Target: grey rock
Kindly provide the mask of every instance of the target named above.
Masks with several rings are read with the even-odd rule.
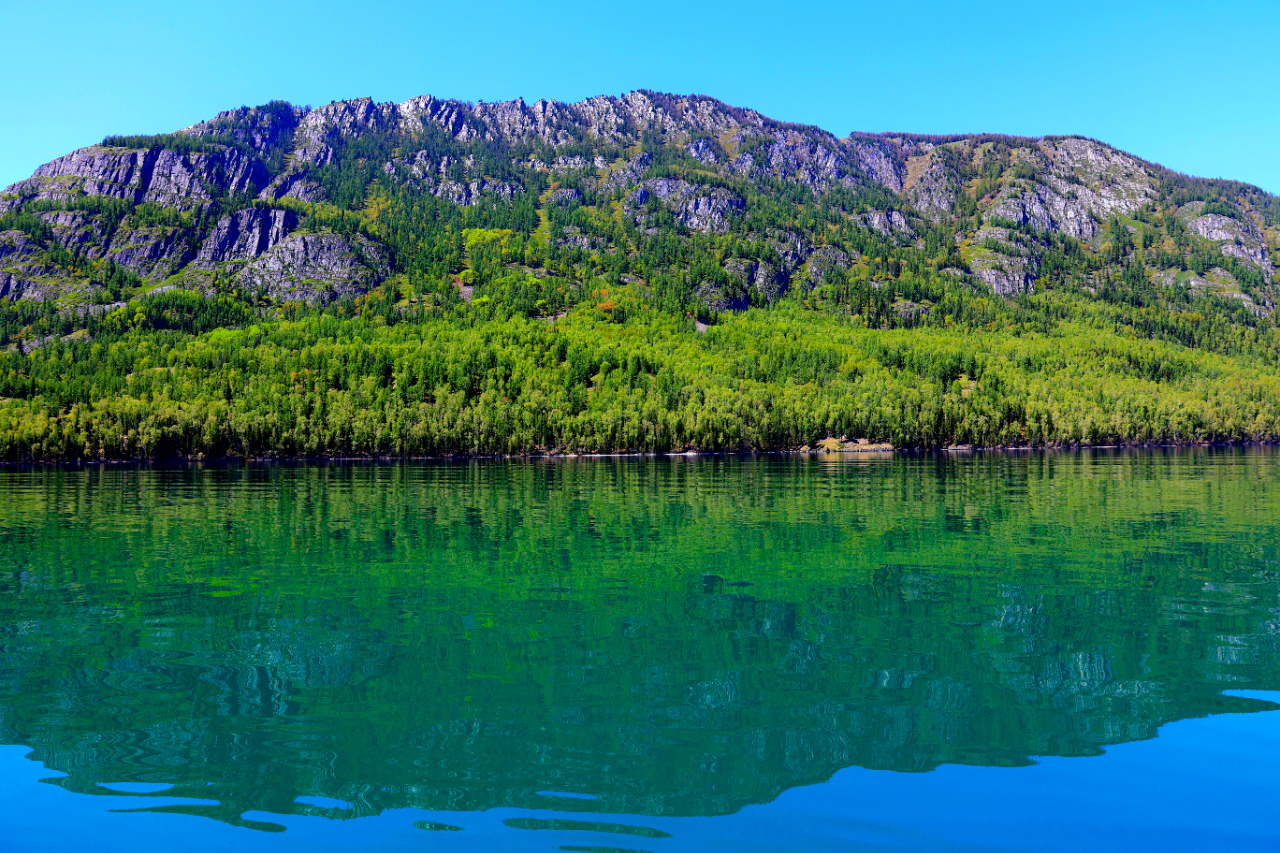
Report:
[[[714,147],[706,138],[697,138],[686,146],[685,150],[691,157],[698,161],[708,165],[715,165],[719,162]]]
[[[261,154],[280,146],[287,146],[291,141],[295,129],[307,112],[302,108],[274,109],[259,107],[242,107],[219,113],[212,119],[187,128],[180,132],[197,137],[232,138],[237,142]]]
[[[16,231],[0,232],[0,298],[12,300],[23,299],[41,300],[47,295],[39,277],[47,272],[40,263],[40,248],[24,232]]]
[[[628,187],[635,186],[652,163],[652,157],[647,154],[641,154],[619,165],[611,171],[605,179],[605,186],[610,187]]]
[[[767,304],[777,301],[786,292],[789,283],[788,278],[767,262],[736,258],[731,258],[725,262],[724,266],[727,272],[741,282],[757,295],[761,301]]]
[[[850,137],[845,143],[849,158],[858,168],[875,182],[896,193],[902,193],[905,177],[905,168],[888,144],[878,139],[858,138]]]
[[[905,185],[903,195],[927,218],[938,223],[952,212],[960,186],[959,176],[941,157],[935,156],[931,153],[923,155],[923,163],[919,174]]]
[[[1040,141],[1035,149],[1019,149],[1015,154],[1036,168],[1037,181],[1017,180],[1008,182],[991,207],[990,214],[1038,230],[1065,234],[1087,242],[1097,236],[1100,222],[1117,215],[1131,214],[1149,202],[1154,193],[1153,180],[1140,161],[1092,140],[1070,138]]]
[[[320,302],[343,296],[363,293],[376,286],[391,273],[384,250],[362,236],[350,237],[324,232],[320,233],[295,233],[247,264],[237,277],[237,284],[248,289],[263,289],[274,298],[291,301]]]
[[[292,171],[281,175],[270,182],[258,195],[258,199],[269,201],[279,201],[287,198],[305,202],[315,202],[324,201],[325,193],[320,185],[309,179],[306,171]]]
[[[563,236],[557,239],[557,244],[590,252],[608,248],[608,242],[602,238],[591,235],[585,234],[576,226],[564,226],[563,231]]]
[[[750,306],[750,299],[745,292],[737,288],[728,288],[716,283],[704,281],[694,289],[694,297],[711,311],[721,312],[726,311],[739,311],[744,310]]]
[[[810,244],[804,235],[775,229],[770,229],[767,235],[767,243],[777,252],[782,273],[790,275],[797,270],[811,251]]]
[[[845,252],[837,248],[829,246],[822,246],[814,250],[806,264],[806,268],[810,281],[816,284],[825,282],[831,276],[838,271],[846,271],[849,267],[849,257]]]
[[[582,195],[576,188],[562,188],[554,191],[548,196],[547,203],[553,205],[570,206],[581,203],[582,199]]]
[[[969,260],[974,276],[988,285],[999,295],[1006,296],[1033,291],[1039,268],[1038,246],[1024,243],[1025,237],[1003,228],[985,227],[974,236],[975,249]]]
[[[1272,274],[1272,263],[1265,239],[1255,223],[1219,214],[1205,214],[1194,217],[1187,222],[1188,230],[1207,240],[1218,244],[1222,253],[1259,269],[1269,281]],[[1197,212],[1204,205],[1197,202],[1191,213]]]
[[[909,238],[914,236],[915,232],[911,229],[907,219],[903,214],[895,210],[886,211],[869,211],[858,216],[859,223],[886,236],[899,235]]]
[[[6,190],[10,206],[37,200],[68,201],[82,195],[94,195],[126,200],[136,204],[146,202],[181,208],[196,207],[211,200],[210,187],[217,187],[229,194],[255,194],[268,183],[267,169],[262,162],[235,148],[222,146],[211,152],[184,153],[167,150],[135,150],[92,145],[38,167],[32,178],[13,185]]]
[[[75,254],[91,254],[95,248],[104,246],[109,240],[111,235],[99,218],[86,211],[54,211],[38,214],[39,218],[51,227],[59,243]]]
[[[298,225],[297,216],[291,211],[250,208],[225,217],[218,222],[204,242],[194,260],[198,267],[207,267],[227,261],[246,260],[262,255],[281,243]]]
[[[467,184],[447,179],[441,180],[432,193],[438,197],[446,199],[452,203],[461,206],[471,206],[481,203],[483,194],[487,193],[509,201],[516,195],[524,191],[522,186],[515,184],[488,181],[481,178]]]
[[[156,280],[162,279],[176,272],[194,256],[188,239],[189,232],[179,228],[148,227],[139,229],[123,228],[114,234],[105,252],[91,250],[86,253],[89,257],[104,257],[145,279]]]
[[[671,211],[677,221],[690,230],[708,233],[720,233],[728,230],[731,219],[745,210],[745,200],[722,188],[708,188],[692,184],[684,180],[669,178],[659,178],[646,181],[627,199],[627,208],[632,210],[638,222],[645,221],[645,216],[640,211],[650,198],[657,198]]]

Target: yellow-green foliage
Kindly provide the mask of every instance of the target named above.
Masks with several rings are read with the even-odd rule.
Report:
[[[436,321],[385,325],[382,318],[309,316],[187,336],[128,333],[113,341],[54,344],[0,362],[0,438],[0,457],[11,460],[80,457],[134,458],[173,455],[328,455],[779,449],[837,436],[892,442],[895,446],[1092,444],[1248,440],[1280,436],[1280,374],[1258,362],[1133,337],[1069,321],[1049,333],[963,330],[940,327],[882,330],[796,307],[746,311],[699,335],[689,321],[637,307],[633,302],[622,324],[600,309],[583,307],[555,323],[518,316],[480,321],[467,312]]]

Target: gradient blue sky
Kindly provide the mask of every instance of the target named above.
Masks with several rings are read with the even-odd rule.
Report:
[[[911,2],[774,3],[742,2],[363,3],[232,0],[196,4],[127,0],[108,3],[0,0],[5,65],[0,83],[0,187],[27,176],[39,164],[111,133],[149,133],[175,130],[231,107],[279,98],[316,105],[367,94],[383,102],[427,93],[473,101],[548,97],[567,101],[639,88],[707,94],[779,119],[818,125],[842,136],[853,130],[1087,135],[1184,172],[1244,180],[1280,193],[1280,0],[1261,2]]]

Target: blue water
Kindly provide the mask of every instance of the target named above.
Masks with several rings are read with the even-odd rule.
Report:
[[[784,459],[537,465],[315,467],[194,470],[0,471],[0,826],[0,851],[589,851],[1277,851],[1280,840],[1280,454],[1247,451],[805,462]]]
[[[262,813],[245,816],[287,826],[286,833],[264,833],[185,816],[127,812],[184,801],[172,798],[85,797],[42,782],[51,775],[17,746],[0,746],[0,800],[7,804],[0,824],[5,851],[92,850],[113,853],[183,850],[291,851],[412,850],[453,851],[540,851],[570,845],[658,851],[962,851],[1274,851],[1280,848],[1280,770],[1280,712],[1184,720],[1161,728],[1159,739],[1113,746],[1100,758],[1045,758],[1029,768],[992,768],[945,765],[930,773],[898,773],[847,767],[825,783],[788,790],[772,802],[720,817],[671,818],[592,814],[591,820],[648,827],[671,834],[668,838],[636,838],[615,833],[513,829],[503,822],[519,818],[582,820],[580,813],[507,809],[464,814],[403,809],[351,820]],[[463,832],[435,831],[427,835],[414,822],[429,821],[463,828]],[[1244,692],[1256,698],[1278,701],[1280,693]]]

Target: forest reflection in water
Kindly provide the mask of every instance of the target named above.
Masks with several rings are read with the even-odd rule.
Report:
[[[266,830],[282,829],[268,814],[350,818],[406,807],[442,812],[548,808],[616,828],[598,815],[703,816],[731,814],[850,767],[919,773],[947,764],[1016,767],[1046,756],[1097,756],[1109,745],[1151,738],[1169,721],[1277,707],[1223,690],[1280,690],[1280,455],[1269,449],[1011,455],[593,460],[436,464],[0,470],[0,742],[26,745],[67,790],[109,797],[157,797],[155,808]]]

